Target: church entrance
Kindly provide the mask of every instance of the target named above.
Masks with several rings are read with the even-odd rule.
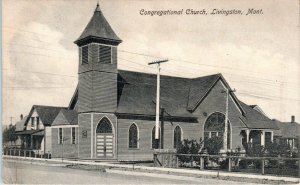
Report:
[[[97,158],[112,158],[113,156],[114,138],[112,126],[111,122],[105,117],[102,119],[101,119],[96,129],[96,154]]]

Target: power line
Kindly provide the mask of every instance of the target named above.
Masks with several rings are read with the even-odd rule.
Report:
[[[243,71],[251,73],[255,73],[267,75],[265,73],[261,72],[251,71],[247,70],[243,70],[239,68],[235,68],[223,66],[213,65],[206,64],[193,62],[191,61],[179,59],[173,58],[169,58],[169,60],[177,61],[182,62],[198,65],[202,66],[211,67],[225,68],[231,70],[236,70]],[[123,50],[118,50],[118,51],[126,53],[138,55],[143,56],[154,58],[164,58],[162,57],[151,55],[146,54],[142,53],[135,52]],[[284,77],[281,75],[273,75],[275,76]],[[270,79],[265,79],[268,80]]]
[[[19,70],[16,71],[19,71],[27,73],[34,73],[48,75],[56,76],[69,77],[75,78],[76,76],[76,78],[79,76],[69,75],[60,74],[52,73],[43,72],[33,71]],[[5,70],[12,71],[10,69],[2,69]]]

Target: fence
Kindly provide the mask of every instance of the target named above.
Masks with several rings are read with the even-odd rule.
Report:
[[[32,150],[16,149],[3,149],[3,153],[4,155],[15,156],[23,157],[40,158],[51,159],[51,153],[41,153],[40,151],[36,150]]]
[[[154,166],[161,167],[189,168],[193,168],[203,170],[213,170],[235,172],[253,173],[268,174],[274,175],[300,177],[300,158],[274,157],[259,157],[237,156],[215,155],[184,154],[164,153],[158,153],[154,155]]]

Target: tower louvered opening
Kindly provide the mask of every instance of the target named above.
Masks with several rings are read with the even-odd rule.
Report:
[[[81,56],[81,60],[82,64],[88,64],[88,60],[89,56],[88,58],[89,51],[89,47],[88,46],[84,46],[80,49],[83,50],[80,52],[82,52]]]
[[[99,45],[99,62],[102,63],[111,63],[112,57],[112,48],[109,46],[107,46]]]

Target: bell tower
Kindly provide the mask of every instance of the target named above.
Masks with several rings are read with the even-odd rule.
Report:
[[[98,4],[92,17],[80,37],[74,42],[79,48],[78,93],[78,113],[93,112],[114,113],[117,107],[117,47],[122,41],[115,33],[103,15]]]

